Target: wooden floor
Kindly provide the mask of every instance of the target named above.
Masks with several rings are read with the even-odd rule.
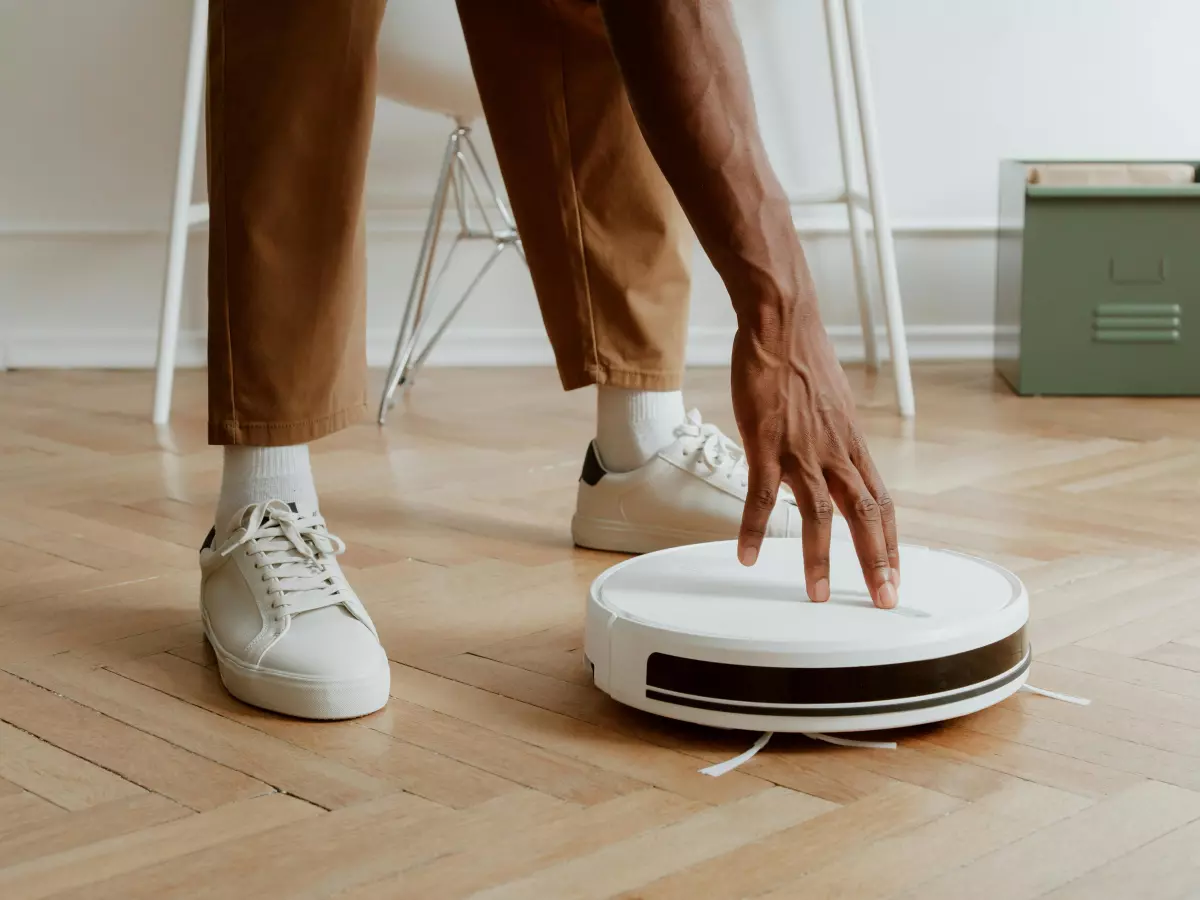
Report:
[[[234,702],[221,689],[198,626],[196,550],[209,526],[221,459],[204,442],[202,373],[182,375],[173,430],[159,434],[147,423],[152,377],[144,373],[9,373],[0,377],[0,897],[159,898],[177,897],[580,898],[1032,898],[1200,898],[1200,401],[1015,399],[981,365],[918,368],[916,426],[902,424],[888,410],[888,385],[853,372],[872,449],[898,504],[903,539],[971,550],[1018,570],[1033,594],[1034,684],[1094,699],[1087,709],[1025,694],[966,720],[898,733],[899,750],[842,749],[782,736],[744,768],[714,780],[696,770],[746,749],[749,737],[686,726],[623,710],[587,684],[580,666],[584,588],[615,557],[572,549],[567,529],[581,457],[591,431],[592,393],[561,394],[550,371],[430,371],[384,430],[366,424],[316,444],[314,457],[324,514],[350,547],[344,562],[393,659],[393,697],[387,710],[356,723],[314,724],[276,718]],[[688,398],[725,426],[731,425],[725,372],[694,372]]]

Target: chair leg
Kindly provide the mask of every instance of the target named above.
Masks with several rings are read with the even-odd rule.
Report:
[[[864,48],[859,0],[837,0],[843,2],[867,177],[867,182],[875,228],[876,248],[880,272],[899,411],[906,419],[915,416],[915,405],[891,224],[885,200],[880,155],[870,88],[869,66]]]
[[[390,401],[401,380],[407,359],[406,348],[411,355],[410,335],[417,331],[425,308],[434,258],[447,202],[450,184],[453,177],[459,144],[464,129],[458,128],[448,138],[442,164],[407,303],[403,315],[391,364],[379,406],[378,423],[384,424]]]
[[[182,300],[183,284],[190,219],[190,200],[194,172],[200,119],[203,102],[204,68],[207,44],[208,0],[194,0],[176,175],[170,227],[167,266],[160,317],[156,364],[156,380],[152,420],[160,426],[169,422]]]
[[[399,377],[397,381],[397,389],[411,387],[416,374],[416,368],[413,363],[413,356],[429,321],[430,313],[439,298],[442,283],[454,259],[457,250],[464,239],[461,233],[454,238],[444,257],[437,273],[425,294],[424,302],[419,307],[399,358]],[[395,403],[394,396],[389,402],[389,407]],[[454,312],[459,308],[457,303]],[[436,333],[440,335],[442,328]]]
[[[456,209],[461,233],[469,233],[472,229],[472,222],[467,199],[463,167],[461,161],[461,151],[456,157],[456,164],[454,168],[454,176],[451,185],[454,195]],[[468,140],[467,136],[463,135],[463,140]]]
[[[879,359],[867,266],[867,241],[863,213],[854,199],[850,96],[851,90],[847,82],[845,52],[836,0],[825,0],[824,9],[827,34],[843,181],[846,193],[856,294],[860,318],[866,366],[873,371],[879,368]]]
[[[524,251],[517,236],[513,216],[492,182],[470,137],[470,129],[460,124],[450,138],[413,286],[397,340],[396,348],[380,405],[378,421],[383,425],[396,390],[401,386],[410,386],[441,338],[499,258],[510,247],[515,248],[524,262]],[[442,280],[457,249],[464,239],[490,239],[493,245],[491,253],[422,348],[418,349]],[[438,235],[451,189],[460,229],[431,286],[430,281]],[[485,194],[503,218],[503,226],[497,229],[489,217]],[[472,219],[477,215],[482,222],[483,228],[477,228]],[[485,188],[482,193],[477,178]]]
[[[515,232],[516,228],[515,220],[504,199],[496,189],[468,132],[464,137],[464,143],[474,163],[486,190],[499,211],[508,229]],[[468,171],[468,180],[470,180]]]
[[[510,242],[497,242],[492,252],[477,273],[475,277],[429,339],[424,348],[409,370],[409,380],[414,379],[439,340],[480,283],[498,259],[509,246],[516,246]]]

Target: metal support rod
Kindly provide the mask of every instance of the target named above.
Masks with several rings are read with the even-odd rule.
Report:
[[[410,324],[422,313],[432,265],[445,208],[448,190],[457,153],[457,145],[463,131],[460,127],[452,132],[448,140],[438,181],[414,275],[379,409],[378,421],[382,425],[385,419],[388,401],[400,380],[402,357]]]
[[[495,188],[471,140],[469,128],[459,125],[450,135],[411,289],[379,407],[378,420],[382,425],[398,389],[410,386],[443,335],[497,261],[510,246],[525,260],[511,212]],[[462,242],[475,239],[490,241],[494,249],[422,347],[421,343],[445,275]],[[452,190],[459,229],[432,282],[429,275],[434,267],[438,239]],[[485,192],[504,221],[499,228],[490,220]],[[472,221],[482,220],[483,227],[477,227]],[[481,192],[477,179],[485,188]]]
[[[492,252],[469,285],[430,338],[424,349],[410,368],[408,377],[413,379],[422,367],[435,346],[454,318],[470,297],[491,268],[508,247],[514,245],[509,243],[497,243]]]

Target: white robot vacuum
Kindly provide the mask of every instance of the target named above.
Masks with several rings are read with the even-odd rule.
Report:
[[[851,541],[836,536],[831,547],[831,600],[813,604],[805,593],[801,544],[797,539],[767,539],[753,568],[740,566],[733,541],[686,546],[635,557],[606,570],[590,587],[584,649],[596,686],[622,704],[663,716],[716,727],[771,732],[856,732],[916,725],[966,715],[1002,701],[1024,685],[1032,656],[1027,640],[1028,594],[1017,576],[994,564],[955,552],[902,544],[899,606],[891,611],[873,607]]]

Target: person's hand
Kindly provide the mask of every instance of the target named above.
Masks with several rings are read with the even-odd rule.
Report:
[[[729,0],[686,3],[667,0],[599,0],[605,28],[642,134],[730,295],[739,325],[733,353],[733,403],[749,466],[749,489],[739,540],[739,557],[746,566],[754,564],[782,481],[792,486],[802,517],[807,592],[817,602],[829,600],[829,546],[834,502],[846,515],[874,604],[888,609],[897,605],[898,561],[893,508],[855,424],[853,398],[816,312],[813,287],[793,221],[791,201],[774,173],[758,127],[747,67]]]
[[[802,518],[802,537],[807,595],[816,603],[829,600],[829,554],[834,503],[847,519],[868,588],[877,608],[895,608],[899,581],[899,558],[893,505],[856,426],[853,397],[815,307],[804,306],[785,321],[767,314],[751,329],[740,327],[734,342],[732,365],[732,398],[749,465],[749,485],[737,551],[743,565],[754,565],[782,481],[793,489]]]

